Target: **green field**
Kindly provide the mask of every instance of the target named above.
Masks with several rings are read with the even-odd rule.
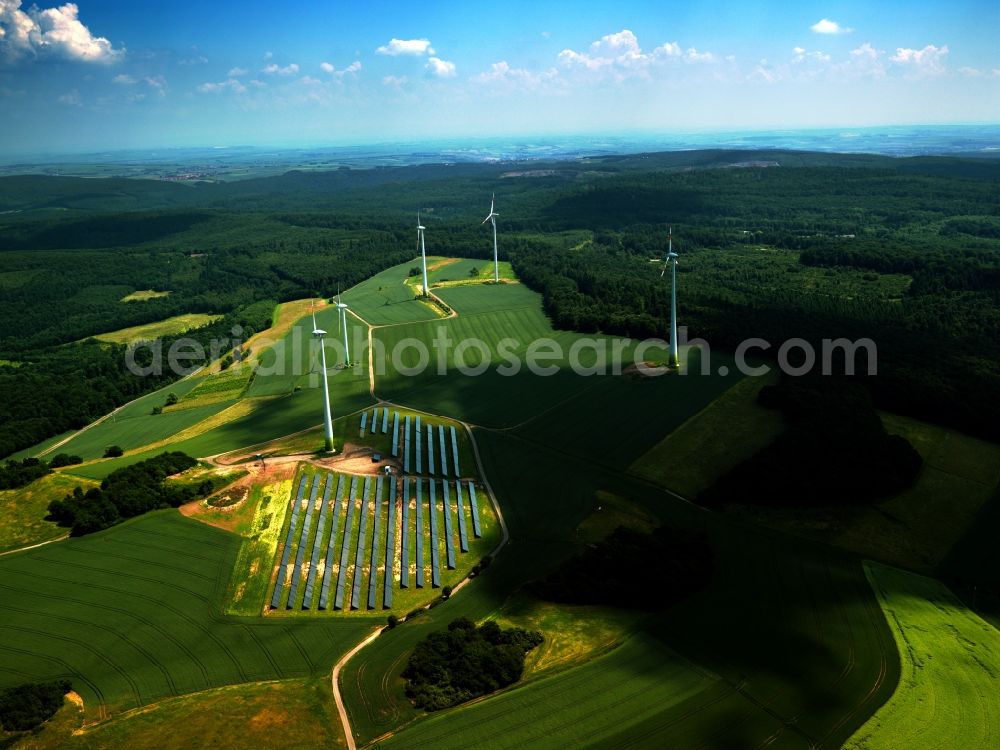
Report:
[[[511,729],[511,714],[491,709],[494,701],[507,705],[531,703],[535,682],[426,720],[404,697],[400,675],[412,646],[429,631],[443,627],[454,617],[486,618],[502,607],[504,595],[573,552],[574,531],[593,509],[597,491],[611,492],[639,504],[659,520],[685,526],[706,526],[716,553],[716,574],[710,588],[638,627],[631,646],[618,648],[599,658],[618,684],[601,683],[604,694],[622,694],[625,702],[601,701],[600,708],[577,701],[557,702],[565,710],[553,712],[551,746],[574,746],[574,726],[598,712],[606,732],[594,746],[661,746],[668,735],[672,747],[751,747],[767,744],[777,747],[837,747],[893,692],[899,670],[891,635],[857,561],[809,545],[725,521],[704,513],[651,486],[595,464],[507,436],[481,430],[476,432],[486,471],[502,505],[512,539],[487,572],[449,602],[379,638],[356,655],[343,672],[341,682],[356,738],[366,743],[391,731],[400,747],[440,740],[440,727],[451,726],[456,744],[468,731],[500,738]],[[664,704],[642,712],[628,698],[637,663],[646,675],[677,675],[677,653],[719,677],[692,693],[679,686],[675,706],[664,692]],[[538,741],[532,725],[518,723],[511,741]],[[551,677],[572,684],[575,672],[594,668],[585,664]],[[598,678],[585,671],[584,684]],[[734,616],[719,617],[720,607]],[[687,661],[679,674],[689,674]]]
[[[901,679],[899,688],[888,701],[844,746],[852,750],[929,750],[933,748],[991,748],[1000,746],[1000,697],[998,665],[1000,661],[1000,632],[974,614],[941,583],[932,579],[877,564],[868,564],[866,573],[889,622],[901,656]]]
[[[414,260],[388,269],[355,286],[342,294],[342,301],[367,322],[373,325],[385,325],[435,319],[442,316],[436,307],[416,299],[414,291],[406,282],[409,270],[421,263],[419,257]]]
[[[486,285],[479,284],[448,287],[435,290],[435,294],[460,315],[470,315],[492,311],[496,309],[511,310],[521,308],[539,309],[539,294],[520,284]]]
[[[450,259],[428,258],[428,279],[433,291],[436,284],[463,283],[480,283],[486,281],[492,281],[494,277],[494,265],[492,259]],[[499,261],[498,266],[500,280],[512,280],[516,278],[509,261]],[[430,267],[433,261],[435,267]]]
[[[756,403],[757,394],[763,385],[774,382],[776,377],[747,378],[735,385],[673,431],[629,467],[631,472],[691,499],[715,483],[717,478],[768,445],[784,430],[784,423],[780,411],[766,409]]]
[[[496,749],[574,747],[623,747],[629,742],[649,741],[644,723],[709,687],[717,678],[684,659],[652,636],[640,633],[609,654],[599,657],[580,667],[527,682],[497,696],[435,715],[394,736],[378,742],[380,748],[446,748],[488,747]],[[664,735],[657,735],[649,746],[663,746]],[[669,746],[676,747],[673,735]]]
[[[92,481],[69,476],[55,471],[19,489],[0,490],[0,515],[4,520],[0,527],[0,552],[43,542],[66,535],[68,531],[45,519],[49,503],[53,500],[61,500],[77,486],[85,490],[94,485]]]
[[[356,622],[286,619],[238,619],[221,616],[218,606],[239,545],[239,537],[165,510],[152,513],[103,532],[0,558],[0,586],[5,602],[0,615],[0,687],[29,680],[68,678],[84,699],[89,719],[103,718],[168,697],[235,683],[326,674],[340,653],[362,637],[367,626]]]
[[[190,313],[171,317],[154,323],[126,328],[93,336],[98,340],[118,344],[129,344],[140,341],[151,341],[165,337],[177,335],[193,329],[202,327],[219,319],[222,315],[211,315]]]
[[[196,387],[180,398],[177,404],[165,408],[165,412],[178,411],[198,406],[222,402],[231,402],[243,396],[254,376],[254,367],[252,362],[236,364],[225,370],[200,378]]]

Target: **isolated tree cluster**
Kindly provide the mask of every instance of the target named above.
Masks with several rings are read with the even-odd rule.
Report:
[[[429,711],[443,709],[498,690],[519,680],[523,672],[526,654],[544,641],[541,633],[517,628],[502,629],[495,621],[489,620],[479,626],[467,618],[460,618],[451,622],[447,630],[432,633],[418,643],[402,675],[407,680],[406,693],[416,705]]]
[[[166,452],[160,455],[114,471],[105,478],[99,488],[92,488],[84,492],[79,486],[63,499],[51,501],[48,508],[49,517],[61,526],[70,527],[72,536],[78,536],[102,530],[129,518],[160,508],[177,507],[198,497],[209,494],[216,488],[212,480],[204,480],[195,484],[167,483],[165,479],[197,465],[197,461],[181,452]]]

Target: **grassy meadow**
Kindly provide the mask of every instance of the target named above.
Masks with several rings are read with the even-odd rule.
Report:
[[[130,344],[141,341],[152,341],[163,337],[174,336],[196,328],[202,327],[223,317],[219,315],[212,315],[189,313],[171,317],[154,323],[126,328],[93,336],[98,340],[116,344]]]

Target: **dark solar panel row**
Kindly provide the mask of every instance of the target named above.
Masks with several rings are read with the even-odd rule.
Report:
[[[293,608],[298,592],[302,566],[305,558],[307,544],[310,531],[314,508],[320,485],[320,475],[316,474],[313,479],[309,502],[305,511],[305,515],[299,540],[292,574],[291,585],[288,600],[286,604],[287,609]]]
[[[444,427],[439,425],[438,428],[438,439],[440,466],[442,476],[447,476],[448,472],[447,461],[447,455],[445,437]]]
[[[442,482],[443,494],[443,507],[446,554],[446,561],[448,569],[452,571],[456,567],[454,543],[454,538],[452,517],[449,486],[448,481]]]
[[[353,533],[353,521],[355,513],[355,502],[357,495],[358,476],[353,476],[351,482],[350,490],[347,500],[347,508],[343,539],[340,558],[336,592],[335,593],[334,608],[339,610],[343,608],[347,564],[351,537]]]
[[[329,594],[333,570],[338,528],[340,501],[342,499],[346,480],[344,475],[339,475],[338,484],[334,501],[331,511],[331,531],[327,548],[319,604],[320,609],[327,609],[329,602]]]
[[[416,415],[415,422],[415,431],[416,435],[415,450],[415,470],[418,475],[422,473],[422,439],[421,418]]]
[[[422,492],[422,482],[418,479],[416,482],[416,503],[415,508],[416,516],[415,539],[415,582],[417,587],[423,587],[425,582],[424,575],[423,528],[423,517],[424,519]]]
[[[403,499],[401,533],[400,584],[401,588],[409,588],[409,537],[410,501],[410,483],[405,477],[403,480]]]
[[[470,505],[472,513],[473,534],[476,538],[480,538],[482,536],[481,531],[478,505],[474,483],[471,481],[468,482],[468,488],[470,499]]]
[[[436,492],[435,483],[433,480],[429,482],[430,488],[430,545],[432,580],[432,587],[440,587],[440,570],[438,556],[438,528],[437,521],[438,513],[436,507]],[[431,430],[430,425],[427,430]]]
[[[396,477],[392,475],[389,480],[389,500],[387,520],[387,537],[384,560],[383,608],[391,608],[394,583],[394,576],[393,572],[396,531],[397,499]]]
[[[321,553],[321,547],[326,525],[326,518],[328,511],[329,499],[333,486],[333,474],[327,474],[315,538],[313,544],[302,605],[303,610],[311,607],[315,582],[317,575],[319,558]]]
[[[399,413],[394,411],[393,416],[392,439],[392,455],[398,457],[399,455]]]
[[[410,457],[411,453],[410,449],[411,443],[411,426],[410,417],[406,416],[404,419],[404,435],[403,458],[403,469],[406,474],[410,474]]]
[[[433,429],[432,425],[426,425],[426,432],[427,454],[428,473],[432,475],[435,474],[435,467],[434,444]]]
[[[368,586],[368,609],[374,609],[376,605],[377,585],[377,566],[381,528],[383,485],[383,476],[377,476],[375,495],[373,502],[374,510],[374,520],[372,532],[372,539],[369,563]]]
[[[368,411],[363,412],[361,417],[360,434],[361,437],[364,437],[367,425],[368,417]]]
[[[469,551],[465,513],[461,483],[455,480],[456,502],[458,521],[460,548],[463,553]]]
[[[368,512],[368,504],[371,487],[371,476],[366,476],[364,480],[364,489],[361,499],[358,540],[356,549],[352,592],[350,605],[351,609],[358,609],[360,605],[360,591],[362,575],[362,564],[366,539]]]
[[[385,435],[388,431],[388,421],[389,411],[388,407],[383,407],[383,415],[382,419],[381,432]]]
[[[454,426],[450,426],[450,431],[453,462],[452,466],[453,472],[453,476],[457,477],[461,476],[460,470],[458,446],[456,430]]]
[[[372,409],[371,413],[370,422],[369,426],[370,434],[375,434],[378,428],[377,421],[378,407]]]
[[[295,536],[299,511],[307,480],[304,475],[300,480],[294,502],[290,523],[286,535],[283,552],[279,567],[271,602],[271,608],[278,608],[285,578],[285,571],[290,555],[292,547],[292,542]]]

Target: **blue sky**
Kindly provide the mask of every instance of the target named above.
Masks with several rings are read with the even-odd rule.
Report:
[[[679,2],[608,2],[374,3],[138,2],[90,0],[60,5],[0,0],[0,151],[5,154],[123,148],[228,145],[315,145],[454,137],[859,126],[921,123],[1000,122],[1000,2],[984,2]]]

